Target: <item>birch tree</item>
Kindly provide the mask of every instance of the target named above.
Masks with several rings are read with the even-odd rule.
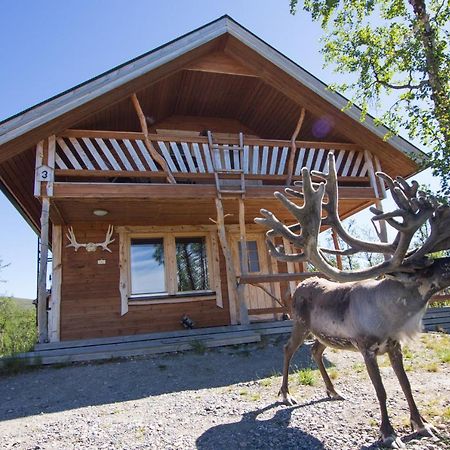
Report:
[[[350,93],[350,99],[361,108],[361,120],[364,121],[368,111],[380,111],[376,120],[386,125],[394,134],[405,129],[411,139],[418,139],[429,151],[430,159],[427,163],[432,169],[434,175],[440,177],[442,194],[450,195],[450,3],[446,0],[307,0],[303,1],[291,0],[290,7],[293,14],[299,9],[310,13],[313,20],[320,22],[325,32],[322,50],[326,65],[331,64],[337,73],[344,74],[350,81],[334,85],[332,89]]]

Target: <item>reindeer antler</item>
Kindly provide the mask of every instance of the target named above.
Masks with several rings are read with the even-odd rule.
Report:
[[[78,251],[79,248],[86,248],[86,251],[90,252],[94,252],[99,247],[105,251],[112,252],[107,246],[116,240],[111,238],[113,234],[114,227],[111,225],[109,225],[105,240],[104,242],[100,243],[96,243],[88,242],[90,243],[81,244],[76,241],[76,237],[73,230],[73,227],[69,227],[66,235],[70,242],[66,247],[74,247],[75,251]]]
[[[286,261],[309,261],[320,271],[336,281],[356,281],[388,273],[411,271],[417,266],[422,267],[431,262],[424,256],[438,248],[450,247],[450,209],[439,204],[435,198],[418,190],[418,184],[414,181],[410,184],[399,176],[395,181],[387,175],[381,172],[377,174],[389,187],[397,207],[394,211],[385,213],[377,208],[370,208],[374,216],[371,221],[384,220],[397,231],[397,237],[390,243],[370,242],[357,239],[346,232],[338,215],[338,198],[337,177],[334,156],[331,152],[328,156],[328,173],[312,171],[306,168],[302,169],[302,182],[294,184],[302,186],[302,192],[287,188],[285,193],[303,200],[303,206],[299,206],[287,198],[284,194],[276,192],[274,196],[281,201],[297,220],[298,224],[288,226],[279,221],[273,213],[262,209],[261,214],[265,217],[254,220],[270,229],[267,233],[267,244],[271,255],[278,259]],[[350,255],[361,251],[381,253],[387,255],[387,260],[370,268],[351,272],[338,270],[329,263],[324,254],[335,254]],[[321,226],[330,226],[347,245],[348,249],[336,250],[319,247],[318,238]],[[429,237],[421,248],[409,253],[408,249],[415,232],[429,219],[432,230]],[[282,246],[276,247],[273,239],[277,236],[282,236],[301,249],[301,253],[287,254]],[[312,183],[311,174],[323,181],[317,183]],[[322,219],[322,209],[327,215]]]

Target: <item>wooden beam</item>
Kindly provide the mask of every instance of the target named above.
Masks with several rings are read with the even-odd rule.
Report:
[[[254,309],[250,309],[249,311],[249,315],[259,315],[275,313],[288,313],[290,312],[290,308],[286,306],[281,306],[277,307],[267,308]]]
[[[48,328],[47,305],[47,286],[46,288],[47,276],[48,250],[49,246],[49,216],[50,202],[48,197],[42,197],[41,225],[40,248],[40,255],[39,268],[37,310],[38,332],[38,343],[44,343],[48,341]]]
[[[291,151],[289,160],[288,165],[288,176],[286,181],[286,185],[290,185],[292,182],[292,178],[294,170],[294,164],[296,151],[297,149],[296,140],[303,124],[306,112],[305,108],[302,108],[296,127],[293,134],[291,138]]]
[[[186,199],[190,198],[195,199],[207,197],[216,198],[216,189],[214,185],[202,185],[198,184],[194,185],[183,184],[173,185],[152,183],[146,184],[120,183],[88,183],[66,182],[54,182],[54,199],[83,198],[81,199],[94,198],[98,199],[107,198],[128,198],[137,199],[141,198],[154,199],[156,198],[165,199],[175,198]],[[363,200],[374,201],[374,193],[371,187],[346,187],[339,187],[339,198],[342,200]],[[275,191],[283,191],[284,186],[275,185],[247,186],[246,189],[245,199],[263,199],[272,198]]]
[[[176,180],[173,176],[171,171],[167,164],[166,160],[160,155],[154,147],[150,139],[147,126],[146,119],[143,112],[136,94],[132,93],[131,99],[139,119],[144,137],[144,142],[149,152],[152,157],[161,167],[166,174],[169,183],[176,184]]]
[[[244,276],[239,276],[239,284],[253,284],[269,282],[277,282],[299,280],[303,280],[307,278],[314,277],[323,277],[322,273],[316,272],[301,272],[297,273],[291,273],[269,274],[251,274]]]

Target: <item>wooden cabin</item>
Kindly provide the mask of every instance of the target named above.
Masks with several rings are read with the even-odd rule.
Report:
[[[208,327],[281,318],[302,266],[275,262],[267,254],[263,229],[253,223],[263,206],[288,222],[293,220],[272,194],[299,180],[302,166],[324,170],[328,152],[334,151],[339,178],[341,218],[346,218],[372,204],[379,204],[386,191],[374,174],[376,170],[407,177],[418,171],[412,158],[420,151],[399,136],[383,141],[386,130],[369,118],[361,124],[357,108],[342,110],[347,101],[292,61],[226,16],[3,121],[0,125],[0,178],[3,191],[41,238],[38,307],[39,342],[128,335],[181,329],[185,326]],[[52,252],[52,287],[49,299],[45,287],[48,247]]]

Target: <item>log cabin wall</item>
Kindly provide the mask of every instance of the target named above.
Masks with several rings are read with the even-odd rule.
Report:
[[[218,307],[214,300],[206,300],[181,303],[163,303],[152,305],[129,305],[128,313],[121,317],[121,301],[119,289],[119,240],[116,232],[113,237],[115,241],[109,246],[111,253],[99,249],[90,253],[83,248],[75,252],[73,248],[67,248],[68,241],[66,237],[67,227],[64,227],[62,253],[61,325],[61,340],[83,339],[177,330],[184,329],[180,322],[183,315],[187,314],[195,322],[197,327],[221,326],[230,324],[229,304],[223,255],[220,253],[220,271],[223,308]],[[101,242],[105,239],[106,225],[84,224],[78,223],[74,229],[78,242]],[[105,260],[105,264],[98,264],[98,260]]]

